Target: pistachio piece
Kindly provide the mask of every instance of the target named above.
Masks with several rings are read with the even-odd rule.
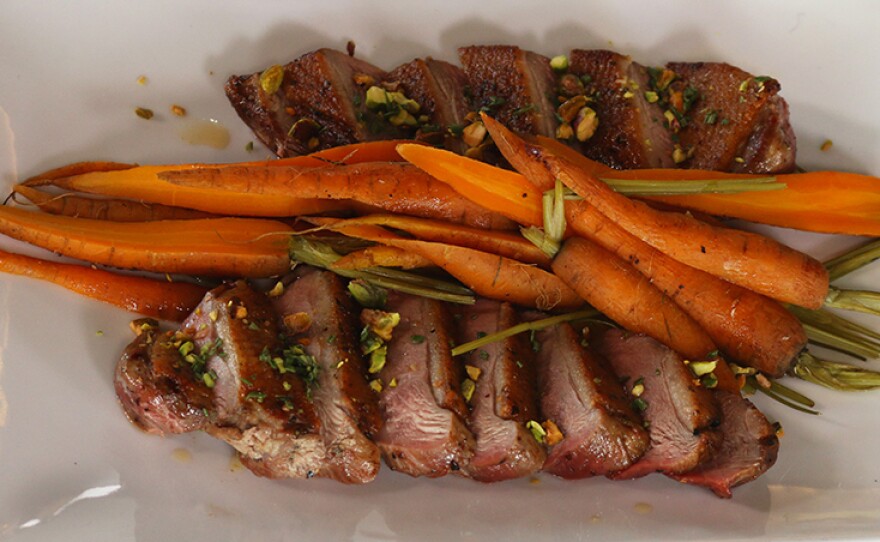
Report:
[[[395,114],[388,118],[389,123],[396,127],[405,126],[417,126],[418,122],[416,118],[408,111],[401,107],[401,109]]]
[[[469,147],[476,147],[482,143],[487,134],[487,130],[482,122],[475,122],[463,128],[462,139]]]
[[[397,91],[395,92],[388,92],[387,95],[391,102],[398,104],[403,109],[410,113],[415,114],[419,112],[420,106],[416,101],[409,98],[401,92]]]
[[[569,58],[565,55],[559,55],[554,57],[550,61],[550,66],[554,71],[563,72],[567,70],[569,66]]]
[[[563,122],[569,123],[573,121],[581,109],[587,105],[587,97],[583,95],[579,95],[569,99],[559,106],[556,113],[559,115]]]
[[[387,91],[380,87],[376,86],[372,86],[367,89],[365,96],[365,106],[369,109],[375,109],[387,105],[390,101]]]
[[[585,87],[582,79],[573,74],[568,73],[559,78],[559,93],[566,97],[573,97],[579,95],[583,95],[585,92]]]
[[[599,124],[598,116],[594,110],[588,107],[583,107],[578,113],[575,127],[576,137],[578,141],[584,142],[591,138],[594,134]]]
[[[679,164],[687,160],[688,156],[686,152],[682,149],[680,145],[676,144],[673,151],[672,156],[674,163]]]
[[[574,137],[574,131],[569,123],[562,123],[557,127],[555,136],[557,139],[564,140],[568,140]]]
[[[262,90],[267,94],[273,94],[278,91],[283,81],[284,75],[283,67],[278,64],[271,66],[261,73],[260,78],[260,85]]]

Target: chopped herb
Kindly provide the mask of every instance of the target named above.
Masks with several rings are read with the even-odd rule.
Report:
[[[479,339],[484,337],[487,336],[487,333],[482,331],[478,331],[476,334],[476,338]]]
[[[420,344],[424,342],[426,338],[422,335],[413,334],[410,339],[413,344]]]
[[[333,344],[336,342],[336,338],[337,338],[335,334],[331,334],[327,336],[326,342],[329,344]]]
[[[687,86],[683,92],[683,107],[682,111],[684,112],[688,111],[695,101],[700,97],[699,92],[696,88],[692,86]]]
[[[704,119],[704,123],[708,125],[713,125],[717,122],[718,116],[718,110],[708,110],[705,114]]]
[[[246,399],[255,401],[259,403],[262,403],[266,397],[266,393],[259,391],[251,391],[246,395]]]
[[[534,104],[531,104],[515,109],[512,113],[513,116],[519,116],[537,110],[537,106]]]
[[[726,118],[725,118],[720,121],[720,123],[723,127],[724,126],[728,125],[730,122],[730,120]]]
[[[257,331],[261,329],[259,325],[255,322],[252,321],[248,326],[248,329],[252,330]]]
[[[489,355],[487,351],[483,350],[479,350],[478,353],[479,357],[483,360],[487,360],[489,359]]]
[[[241,381],[246,385],[249,386],[253,386],[253,382],[248,379],[244,377],[241,377]]]
[[[518,360],[516,360],[515,363],[516,364],[518,368],[522,369],[524,366],[522,362]]]
[[[533,352],[538,353],[541,349],[541,343],[537,340],[536,336],[537,330],[532,329],[534,330],[530,330],[530,344]]]
[[[771,79],[771,77],[767,76],[756,76],[758,77],[754,77],[754,81],[757,83],[761,84]]]
[[[640,412],[644,412],[648,407],[648,403],[644,400],[638,397],[632,401],[632,405],[636,410]]]
[[[464,125],[454,124],[456,125],[452,125],[448,126],[447,130],[448,130],[450,134],[456,137],[460,137],[462,134],[464,129]]]

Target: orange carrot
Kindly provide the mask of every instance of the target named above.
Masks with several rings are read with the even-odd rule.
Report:
[[[161,179],[207,193],[236,193],[258,198],[289,197],[294,194],[299,198],[350,199],[396,213],[447,220],[489,229],[501,229],[514,227],[510,221],[477,205],[411,164],[380,162],[372,162],[327,168],[245,167],[204,168],[164,172],[159,175]]]
[[[542,193],[520,174],[502,169],[440,149],[421,145],[405,144],[398,147],[399,154],[409,162],[451,186],[455,191],[471,200],[492,209],[522,225],[540,225],[542,220],[541,207]]]
[[[783,376],[808,341],[802,325],[796,317],[777,302],[673,259],[633,236],[609,220],[586,202],[576,201],[567,206],[566,214],[575,231],[628,262],[646,277],[704,329],[713,342],[730,358],[776,377]]]
[[[387,214],[377,214],[348,219],[344,222],[348,225],[377,225],[404,231],[421,240],[430,241],[466,247],[507,257],[521,262],[535,264],[545,267],[549,267],[550,260],[541,250],[521,236],[512,232],[478,229],[442,221]],[[315,224],[332,224],[339,220],[335,218],[307,217],[306,220]]]
[[[702,359],[717,348],[703,329],[645,277],[622,259],[588,240],[576,237],[567,240],[553,262],[553,271],[583,298],[598,310],[631,331],[648,335],[691,359]]]
[[[135,276],[117,274],[85,266],[48,261],[8,252],[0,251],[0,271],[38,279],[50,282],[82,295],[105,302],[142,315],[165,320],[182,321],[195,309],[206,292],[208,288],[185,282],[171,282]]]
[[[41,186],[53,184],[53,181],[62,178],[89,173],[115,171],[130,169],[137,166],[134,164],[130,164],[113,162],[93,161],[88,161],[84,162],[77,162],[49,170],[29,178],[21,183],[27,186]]]
[[[632,234],[674,259],[778,300],[809,308],[818,308],[823,305],[828,289],[828,273],[819,261],[769,238],[754,233],[708,225],[686,214],[660,211],[616,193],[605,184],[570,163],[539,149],[536,156],[545,162],[553,175],[576,192],[603,214]]]
[[[26,198],[42,211],[59,215],[119,222],[139,222],[159,220],[180,220],[211,217],[215,215],[201,211],[157,204],[152,204],[119,199],[102,199],[78,196],[72,193],[58,194],[51,194],[23,185],[13,186],[13,192]]]
[[[828,273],[819,261],[762,235],[706,224],[686,214],[660,211],[616,193],[591,173],[539,146],[530,145],[496,122],[484,115],[484,121],[498,148],[513,165],[529,173],[537,186],[544,188],[559,179],[604,215],[630,233],[671,257],[681,262],[775,299],[810,308],[822,307],[828,288]],[[542,173],[538,166],[543,164],[548,171]]]
[[[308,199],[287,195],[271,197],[225,191],[220,187],[208,190],[179,186],[160,180],[158,176],[160,172],[174,170],[184,171],[193,170],[200,171],[208,166],[182,165],[178,166],[142,166],[126,170],[88,173],[54,180],[52,184],[63,189],[100,195],[199,210],[224,215],[243,216],[282,217],[321,213],[345,209],[349,206],[344,202]]]
[[[787,185],[785,190],[765,192],[746,192],[735,194],[698,194],[678,196],[653,196],[647,199],[716,215],[731,217],[772,225],[816,232],[871,236],[880,236],[880,178],[864,175],[830,171],[818,171],[788,175],[777,175],[776,180]],[[699,178],[715,178],[703,176]]]
[[[542,269],[500,256],[458,246],[402,238],[380,227],[365,225],[353,225],[348,227],[344,221],[332,226],[333,230],[351,236],[411,251],[431,261],[478,294],[488,298],[511,302],[524,306],[546,310],[557,309],[561,310],[578,308],[583,305],[583,300],[556,276]]]
[[[376,245],[346,254],[332,264],[331,269],[338,269],[359,270],[374,267],[395,267],[405,269],[413,269],[434,266],[432,262],[415,253],[389,246],[381,245]]]
[[[376,140],[329,148],[309,155],[300,157],[284,158],[277,160],[269,161],[267,165],[284,165],[318,166],[322,163],[341,164],[351,164],[369,162],[393,162],[404,161],[397,151],[397,146],[402,143],[413,143],[409,140]]]
[[[287,253],[287,235],[292,229],[284,223],[270,220],[225,218],[129,223],[115,223],[111,229],[105,221],[67,217],[31,212],[9,207],[0,207],[0,233],[60,254],[96,264],[149,271],[220,276],[265,277],[281,274],[289,269],[289,259]]]

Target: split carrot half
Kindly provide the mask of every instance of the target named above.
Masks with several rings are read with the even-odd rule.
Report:
[[[541,207],[542,193],[519,173],[505,170],[444,150],[417,144],[405,144],[398,146],[398,151],[407,161],[452,187],[458,193],[523,225],[540,225],[542,220]]]
[[[553,262],[553,271],[592,306],[627,329],[637,333],[644,333],[689,358],[695,360],[703,359],[717,347],[701,327],[647,279],[627,262],[592,242],[575,236],[565,242]]]
[[[343,221],[331,226],[332,230],[350,236],[379,243],[413,252],[431,261],[478,294],[489,298],[513,303],[542,310],[568,310],[583,306],[584,301],[558,277],[545,270],[497,255],[458,246],[402,238],[378,226],[362,225],[348,225]]]
[[[521,262],[535,264],[549,269],[550,260],[541,250],[520,235],[512,232],[472,228],[458,224],[436,220],[389,214],[376,214],[347,219],[345,225],[369,225],[382,226],[404,231],[421,240],[460,246],[507,257]],[[316,224],[334,224],[339,219],[315,217],[305,219]]]
[[[82,295],[117,306],[123,309],[153,318],[181,322],[197,307],[208,288],[185,282],[171,282],[143,277],[115,274],[107,271],[84,266],[49,261],[8,252],[0,251],[0,272],[28,277],[50,282]]]
[[[282,222],[260,219],[223,218],[132,223],[115,223],[111,229],[106,221],[59,216],[26,211],[9,207],[0,207],[0,233],[62,255],[96,264],[147,271],[233,277],[267,277],[282,274],[289,269],[287,242],[291,228]]]
[[[447,185],[414,166],[406,163],[369,162],[328,168],[249,167],[232,166],[214,169],[204,168],[164,172],[159,175],[161,179],[206,193],[239,194],[244,196],[262,198],[287,197],[353,200],[360,203],[395,213],[446,220],[488,229],[509,229],[514,226],[511,222],[460,195]]]
[[[13,189],[14,194],[22,196],[38,207],[42,211],[52,214],[117,222],[140,222],[160,220],[181,220],[216,217],[210,213],[184,208],[119,199],[96,198],[79,196],[73,193],[51,194],[23,185],[16,185]]]
[[[74,163],[51,169],[29,178],[21,183],[30,186],[40,186],[51,185],[55,180],[71,176],[81,175],[89,173],[116,171],[130,169],[137,167],[135,164],[99,161],[85,161]]]

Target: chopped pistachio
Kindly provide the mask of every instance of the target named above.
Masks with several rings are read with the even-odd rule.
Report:
[[[712,389],[718,386],[718,380],[714,373],[710,373],[703,376],[700,380],[701,385],[706,388]]]
[[[284,291],[284,286],[282,282],[278,281],[274,286],[267,294],[270,297],[278,297],[282,295]]]
[[[398,127],[403,126],[417,126],[419,121],[408,111],[405,108],[401,107],[397,113],[388,118],[388,122],[394,126]]]
[[[632,405],[636,410],[640,412],[644,412],[648,407],[648,403],[642,399],[641,398],[637,398],[633,400]]]
[[[698,377],[711,373],[717,368],[718,360],[712,360],[714,361],[709,361],[687,362],[688,366],[693,374]]]
[[[674,163],[679,164],[688,159],[687,152],[682,149],[680,145],[676,144],[674,148],[672,156]]]
[[[462,395],[466,402],[470,402],[475,391],[475,382],[470,379],[464,379],[461,385],[461,391]]]
[[[547,420],[541,424],[546,433],[545,440],[547,445],[552,446],[557,444],[564,439],[564,435],[556,424],[551,420]]]
[[[381,393],[383,389],[383,385],[381,380],[379,379],[374,379],[369,382],[369,384],[370,388],[377,393]]]
[[[298,312],[284,315],[282,319],[284,325],[290,333],[295,334],[303,333],[309,330],[312,324],[312,320],[309,314],[304,312]]]
[[[645,389],[644,383],[640,379],[632,388],[630,392],[632,396],[636,397],[640,397],[644,393]]]
[[[370,85],[374,85],[376,79],[367,74],[362,73],[358,73],[353,76],[353,81],[358,85],[365,86]]]
[[[146,76],[142,75],[138,77],[136,81],[139,85],[143,86],[147,84],[148,80]]]
[[[558,55],[550,59],[550,66],[553,70],[558,72],[562,72],[566,71],[569,67],[569,58],[565,55]]]
[[[576,122],[575,131],[577,140],[583,142],[591,138],[594,134],[599,124],[599,120],[597,114],[592,108],[584,107],[579,111]]]
[[[470,365],[465,365],[466,372],[469,378],[475,382],[478,380],[481,374],[481,370],[477,367]]]
[[[252,141],[248,141],[245,146],[245,151],[248,152],[252,152],[254,149],[254,142]]]
[[[482,122],[476,121],[464,128],[462,134],[462,141],[470,147],[477,147],[485,138],[488,132]]]
[[[215,378],[212,374],[212,372],[208,372],[203,374],[202,378],[204,383],[208,388],[212,388],[214,387],[216,382]]]
[[[261,73],[260,78],[260,85],[262,90],[267,94],[273,94],[277,92],[281,86],[284,78],[284,71],[282,66],[276,64],[276,65],[271,66]]]
[[[557,108],[557,112],[562,122],[569,123],[575,119],[581,109],[587,105],[587,100],[586,96],[580,95],[567,100]]]
[[[141,118],[147,120],[152,119],[154,115],[153,111],[150,109],[141,107],[137,107],[135,110],[136,115]]]
[[[292,386],[290,382],[286,380],[282,382],[282,387],[287,391],[291,390]]]
[[[426,338],[422,335],[414,334],[415,335],[411,335],[410,340],[413,344],[420,344],[424,342]]]
[[[659,96],[657,92],[653,91],[647,91],[643,94],[645,98],[648,103],[655,103],[659,100]]]
[[[385,106],[391,102],[387,91],[383,88],[376,86],[372,86],[367,89],[365,96],[365,106],[369,109],[377,109],[381,106]]]
[[[562,123],[557,127],[555,135],[557,139],[568,140],[574,137],[574,131],[569,123]]]
[[[735,156],[734,161],[741,164],[745,162],[744,158],[742,157],[736,157]]]
[[[371,332],[384,341],[390,341],[392,336],[392,331],[400,323],[400,314],[395,312],[388,312],[372,309],[364,309],[361,313],[361,321]]]
[[[747,90],[749,82],[752,79],[748,78],[747,78],[740,83],[739,88],[739,92],[744,92]]]
[[[626,99],[630,99],[634,97],[634,93],[632,91],[628,90],[624,92],[623,97]]]
[[[547,433],[540,423],[534,420],[531,420],[526,423],[526,428],[529,429],[532,435],[536,441],[543,444],[546,440]]]
[[[833,143],[830,139],[826,139],[820,146],[820,150],[824,152],[830,150],[832,147]]]
[[[370,365],[368,371],[371,375],[380,372],[384,368],[387,357],[387,346],[383,345],[370,353]]]
[[[397,382],[396,377],[394,378],[392,378],[388,385],[389,388],[396,388],[397,386]]]
[[[389,92],[387,95],[391,102],[398,104],[403,109],[412,114],[416,114],[420,111],[420,107],[419,103],[405,96],[402,92],[397,91],[395,92]]]

